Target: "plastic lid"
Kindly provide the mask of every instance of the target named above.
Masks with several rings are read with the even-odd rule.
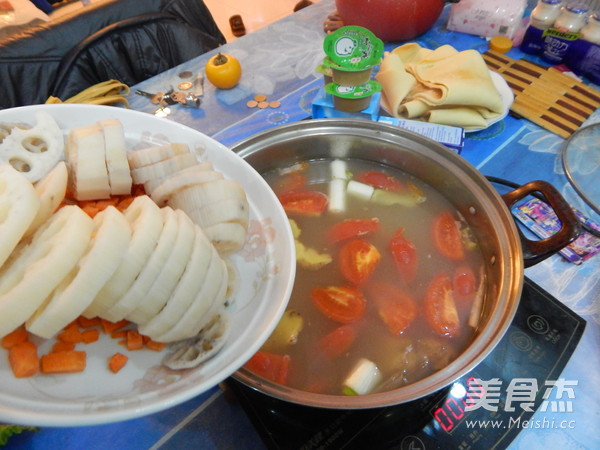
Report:
[[[490,41],[490,49],[500,53],[506,53],[512,48],[513,44],[512,40],[505,36],[494,36]]]

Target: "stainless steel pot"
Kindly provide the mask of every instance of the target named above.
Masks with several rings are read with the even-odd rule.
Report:
[[[232,150],[240,155],[260,173],[301,161],[337,158],[361,159],[398,168],[419,178],[435,188],[451,201],[468,221],[477,238],[484,256],[487,288],[479,326],[474,341],[459,357],[444,369],[420,381],[385,392],[358,396],[343,396],[309,393],[270,382],[242,368],[234,374],[234,378],[248,386],[280,399],[299,404],[337,409],[353,409],[379,407],[402,403],[420,398],[442,389],[478,365],[494,348],[510,325],[519,303],[523,282],[525,267],[536,263],[556,252],[576,238],[580,231],[579,224],[568,205],[551,185],[540,181],[532,182],[501,197],[482,174],[465,160],[442,145],[425,137],[393,126],[362,120],[319,119],[303,121],[281,126],[258,134],[236,145]],[[562,230],[551,238],[540,241],[529,241],[520,233],[510,213],[509,206],[535,191],[541,192],[554,209],[563,225]]]

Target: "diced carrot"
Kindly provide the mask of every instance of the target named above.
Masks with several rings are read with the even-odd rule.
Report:
[[[125,327],[131,323],[125,319],[122,320],[117,322],[112,322],[101,318],[101,322],[104,333],[109,334],[114,331],[119,330]]]
[[[100,211],[97,206],[96,204],[87,204],[83,206],[81,206],[81,208],[89,217],[94,218],[96,214]]]
[[[20,327],[14,330],[3,337],[1,344],[3,348],[8,349],[17,344],[27,341],[29,336],[27,331],[24,326],[20,326]]]
[[[87,330],[86,330],[81,333],[82,337],[82,341],[86,344],[88,344],[97,341],[99,338],[99,330],[95,329],[89,329]]]
[[[123,211],[133,202],[134,198],[135,197],[125,197],[118,202],[116,206],[117,209],[122,212]]]
[[[61,341],[59,340],[54,343],[52,347],[51,352],[72,351],[76,348],[76,344],[72,342],[67,342]]]
[[[110,337],[113,339],[117,339],[126,338],[127,336],[127,331],[129,330],[118,330],[110,333]]]
[[[124,366],[127,362],[129,358],[125,355],[119,352],[118,352],[114,354],[109,358],[108,366],[113,373],[116,373],[120,371]]]
[[[13,373],[16,378],[22,378],[34,376],[38,371],[39,365],[39,359],[37,353],[37,347],[31,341],[27,340],[14,345],[9,350],[9,362]]]
[[[68,325],[57,335],[57,339],[64,342],[78,343],[83,342],[83,337],[81,331],[80,331],[76,321],[74,321]]]
[[[165,348],[165,343],[155,341],[151,339],[149,339],[145,344],[146,347],[151,350],[156,351],[161,351]]]
[[[143,348],[144,343],[141,334],[137,330],[133,329],[134,330],[128,330],[127,335],[127,349],[131,351],[136,350]]]
[[[41,360],[41,371],[46,374],[63,373],[69,373],[82,372],[86,366],[86,352],[82,351],[64,351],[60,352],[55,352],[42,355]]]
[[[92,327],[101,325],[101,322],[99,317],[87,318],[84,316],[80,316],[77,320],[78,325],[82,328],[92,328]]]

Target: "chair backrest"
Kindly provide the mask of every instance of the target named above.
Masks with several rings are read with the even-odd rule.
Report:
[[[54,84],[52,95],[64,100],[92,85],[106,80],[115,79],[128,85],[133,85],[219,46],[222,42],[216,38],[183,22],[177,18],[165,13],[152,13],[120,21],[97,32],[85,39],[71,50],[64,58],[59,68]]]

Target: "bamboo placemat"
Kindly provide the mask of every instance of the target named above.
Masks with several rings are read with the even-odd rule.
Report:
[[[527,119],[552,132],[564,138],[570,137],[581,125],[600,105],[600,92],[553,68],[546,68],[524,60],[515,60],[503,54],[490,50],[482,55],[488,67],[503,76],[515,95],[515,99],[510,109],[512,113]]]

